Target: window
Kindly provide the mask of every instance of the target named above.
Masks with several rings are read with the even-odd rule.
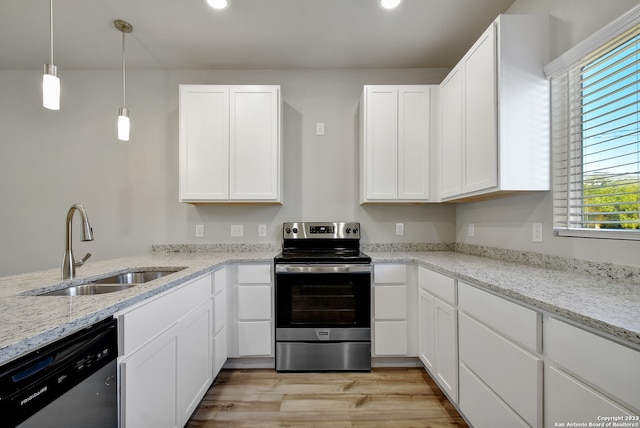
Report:
[[[640,240],[640,24],[636,24],[585,54],[551,77],[553,185],[554,230],[559,235]]]

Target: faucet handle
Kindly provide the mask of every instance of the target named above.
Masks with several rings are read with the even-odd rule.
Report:
[[[91,253],[87,253],[82,259],[81,261],[77,261],[75,262],[75,266],[78,267],[82,266],[92,255]]]

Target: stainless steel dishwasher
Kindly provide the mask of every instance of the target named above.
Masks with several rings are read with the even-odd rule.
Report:
[[[16,427],[79,428],[83,427],[102,428],[114,428],[118,427],[117,358],[117,331],[115,319],[107,319],[56,341],[0,367],[0,427]]]

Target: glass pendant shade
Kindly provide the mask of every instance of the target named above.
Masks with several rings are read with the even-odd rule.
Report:
[[[45,70],[44,70],[42,86],[43,92],[43,107],[52,110],[60,110],[60,80],[57,75],[57,68],[55,65],[45,64]]]
[[[117,125],[118,129],[118,139],[122,141],[129,141],[130,129],[130,122],[129,113],[126,108],[120,108],[119,113]]]
[[[399,4],[403,1],[401,0],[379,0],[379,3],[382,8],[387,9],[393,9],[399,6]]]

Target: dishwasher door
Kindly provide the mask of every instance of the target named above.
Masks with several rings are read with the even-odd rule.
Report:
[[[107,319],[56,341],[0,367],[0,428],[26,427],[69,428],[80,427],[103,428],[118,428],[117,349],[117,336],[116,319]]]

